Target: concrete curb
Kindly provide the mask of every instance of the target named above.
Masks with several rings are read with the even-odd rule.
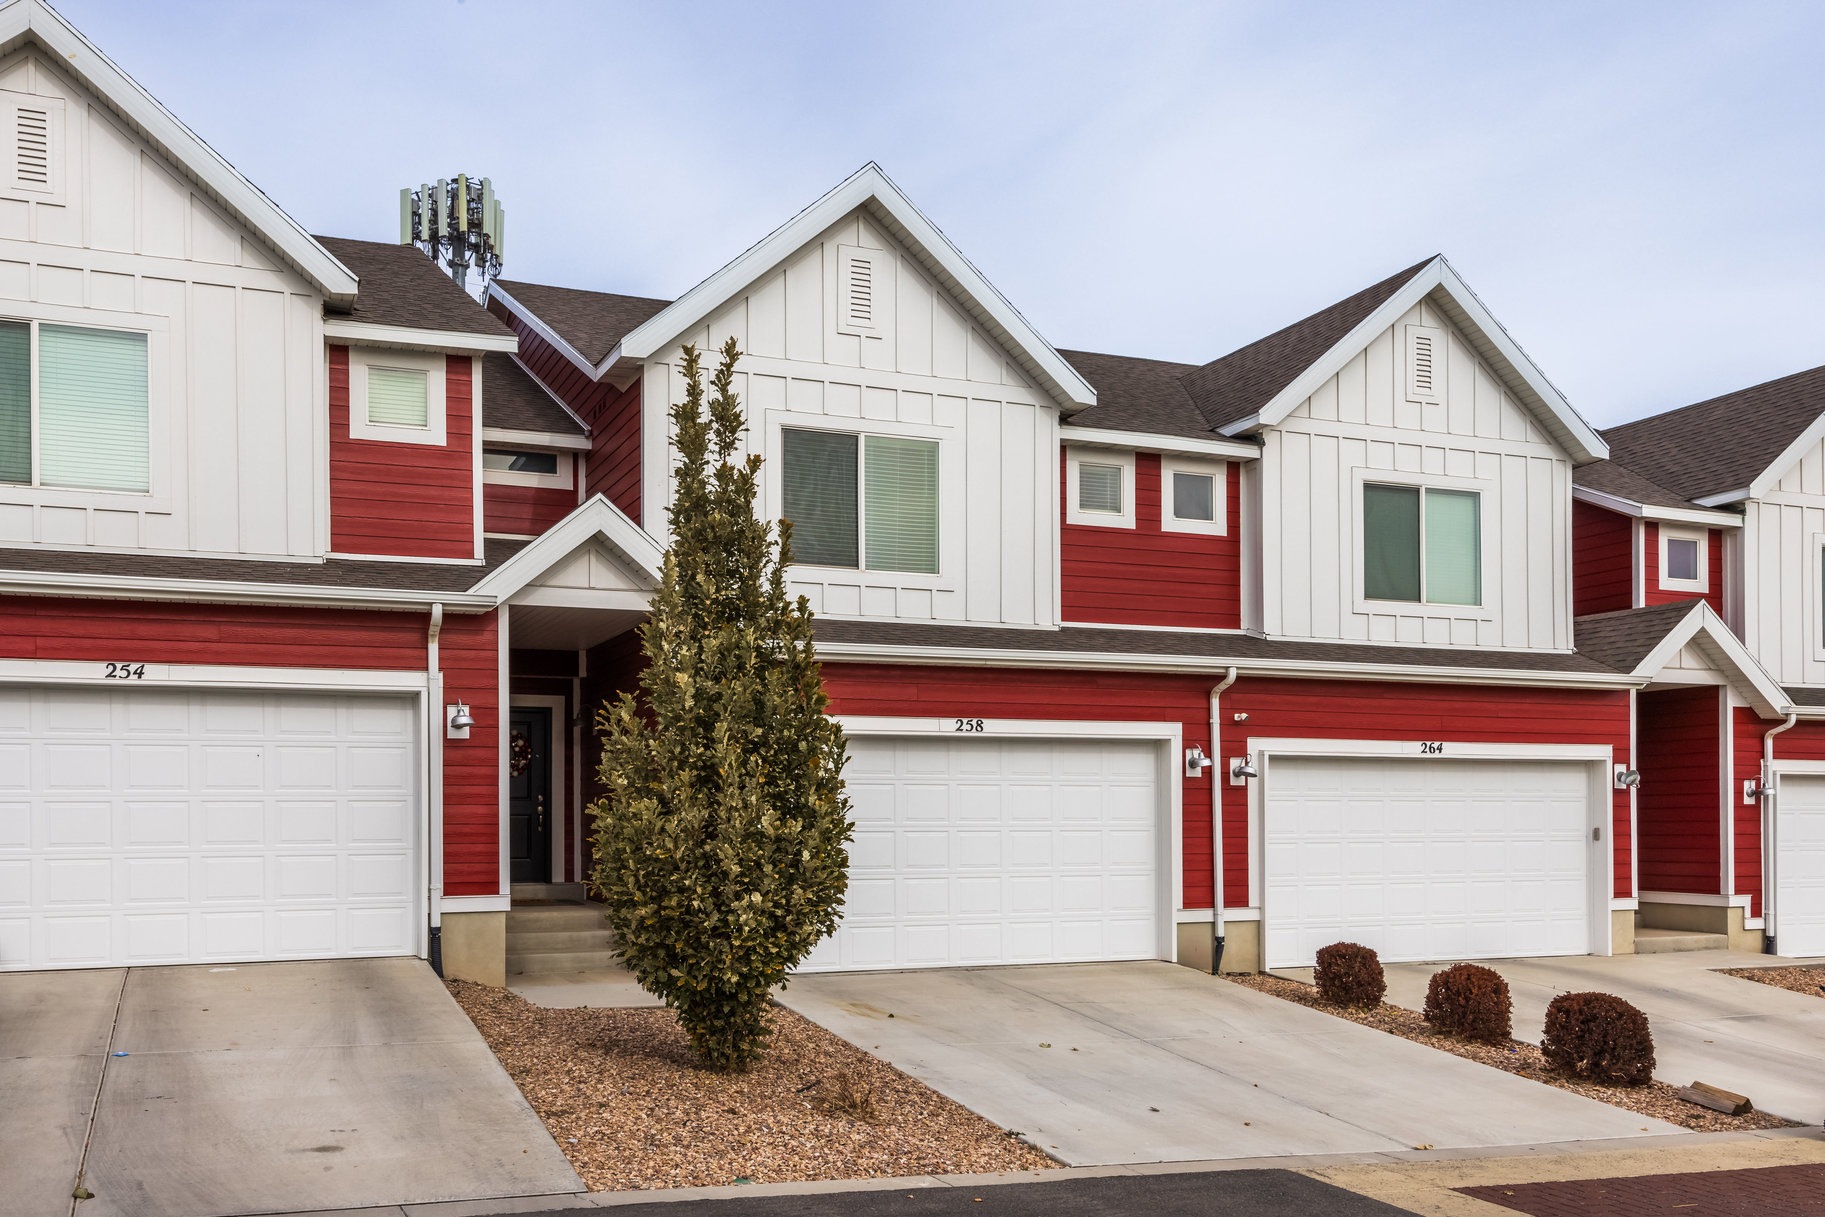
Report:
[[[1343,1165],[1378,1165],[1611,1152],[1619,1150],[1667,1150],[1690,1146],[1796,1139],[1825,1140],[1819,1127],[1804,1127],[1738,1132],[1688,1133],[1566,1142],[1386,1152],[1160,1162],[1056,1168],[1052,1170],[713,1186],[598,1193],[564,1193],[257,1215],[261,1217],[505,1217],[512,1214],[598,1209],[674,1202],[871,1191],[914,1190],[941,1187],[976,1189],[1006,1185],[1125,1175],[1148,1175],[1267,1169],[1305,1171]]]

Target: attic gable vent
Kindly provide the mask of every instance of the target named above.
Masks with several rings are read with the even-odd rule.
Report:
[[[839,245],[838,272],[838,331],[873,336],[883,336],[890,326],[892,255],[883,250]]]
[[[1443,329],[1422,325],[1406,325],[1407,400],[1422,403],[1436,403],[1441,401],[1444,378],[1445,338]]]
[[[16,178],[21,186],[50,189],[50,116],[48,110],[21,106],[16,109]]]

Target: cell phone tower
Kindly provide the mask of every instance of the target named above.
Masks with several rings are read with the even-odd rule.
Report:
[[[415,245],[446,271],[463,290],[471,292],[470,273],[472,268],[479,277],[472,293],[479,299],[485,298],[488,285],[500,272],[503,254],[504,210],[494,193],[490,179],[461,175],[400,190],[400,243]]]

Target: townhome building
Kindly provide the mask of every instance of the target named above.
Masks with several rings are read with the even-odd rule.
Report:
[[[877,166],[867,165],[759,241],[735,233],[704,256],[734,259],[672,301],[501,277],[477,303],[416,247],[310,236],[40,0],[0,6],[0,158],[0,870],[0,969],[425,954],[451,975],[502,983],[515,901],[587,879],[596,706],[639,685],[639,639],[665,547],[682,349],[733,340],[766,516],[793,520],[791,586],[812,605],[857,828],[844,921],[806,969],[876,969],[1156,958],[1227,971],[1308,964],[1320,945],[1351,938],[1396,961],[1628,952],[1669,930],[1714,929],[1740,946],[1808,944],[1825,917],[1825,569],[1819,387],[1802,379],[1599,434],[1576,412],[1443,257],[1429,257],[1232,353],[1199,364],[1054,348]]]

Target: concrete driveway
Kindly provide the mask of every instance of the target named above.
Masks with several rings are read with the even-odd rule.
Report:
[[[1656,1047],[1656,1078],[1679,1086],[1702,1081],[1747,1095],[1761,1110],[1812,1125],[1825,1118],[1825,1000],[1722,974],[1716,970],[1809,962],[1725,951],[1698,952],[1484,962],[1508,979],[1514,1006],[1515,1037],[1538,1043],[1547,1005],[1558,993],[1594,990],[1615,994],[1638,1006],[1648,1016]],[[1388,1001],[1415,1010],[1422,1010],[1428,979],[1445,964],[1413,965],[1387,965]]]
[[[1071,1164],[1084,1165],[1530,1144],[1602,1138],[1649,1138],[1682,1130],[1171,964],[1139,963],[802,976],[783,991],[781,1002]]]
[[[6,1166],[0,1214],[36,1217],[70,1213],[78,1174],[95,1197],[80,1204],[81,1217],[197,1217],[582,1191],[578,1177],[468,1020],[422,961],[388,959],[26,973],[0,975],[0,1132]]]

